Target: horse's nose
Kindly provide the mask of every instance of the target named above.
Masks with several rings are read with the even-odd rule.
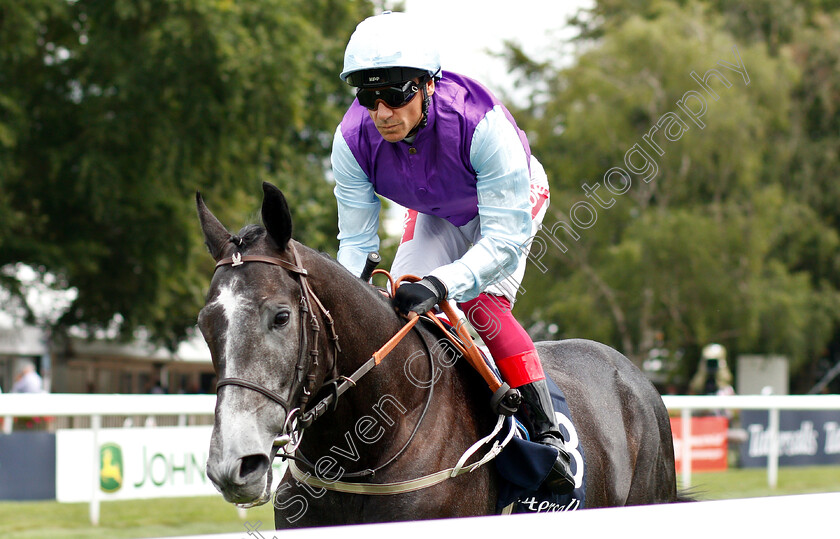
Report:
[[[216,485],[223,489],[228,486],[241,487],[256,481],[266,474],[270,465],[268,456],[264,454],[253,454],[238,458],[230,458],[223,461],[207,461],[207,475]]]
[[[246,482],[252,478],[259,478],[265,475],[270,465],[268,456],[264,454],[254,454],[242,457],[239,469],[239,476],[241,480]]]

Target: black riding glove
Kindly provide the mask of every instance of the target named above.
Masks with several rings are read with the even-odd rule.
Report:
[[[447,290],[445,286],[440,280],[433,276],[427,276],[417,282],[401,284],[397,289],[393,299],[394,306],[403,314],[407,314],[412,311],[418,314],[424,314],[430,310],[438,303],[446,299],[447,294]]]

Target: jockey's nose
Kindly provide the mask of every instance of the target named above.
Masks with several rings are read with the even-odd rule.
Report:
[[[376,113],[378,118],[383,119],[387,119],[393,115],[393,110],[387,106],[384,102],[380,100],[376,104]]]

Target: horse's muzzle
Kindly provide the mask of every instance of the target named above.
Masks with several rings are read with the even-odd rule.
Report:
[[[266,484],[269,476],[270,462],[268,455],[264,454],[253,454],[238,458],[228,458],[221,461],[210,459],[207,464],[207,474],[215,486],[223,495],[226,501],[239,504],[245,504],[257,501],[261,499],[270,486]]]

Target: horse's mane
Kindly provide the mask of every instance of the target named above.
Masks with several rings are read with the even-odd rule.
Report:
[[[263,226],[256,224],[247,224],[237,234],[231,238],[241,249],[246,249],[255,245],[266,236],[267,231]],[[327,252],[320,250],[316,250],[299,242],[297,243],[306,249],[317,253],[322,256],[324,260],[328,262],[332,270],[338,273],[346,273],[348,277],[353,277],[348,270]],[[364,290],[372,300],[378,301],[390,306],[389,300],[382,294],[370,286],[359,286],[359,290]],[[363,284],[359,278],[354,279],[359,285]]]
[[[330,283],[353,298],[353,302],[371,309],[376,305],[385,313],[389,313],[393,321],[397,322],[399,318],[388,297],[374,287],[354,275],[327,252],[317,250],[292,239],[299,248],[300,252],[307,252],[318,256],[314,258],[308,256],[310,264],[304,264],[309,271],[331,276]],[[474,390],[469,393],[477,399],[482,399],[488,390],[486,384],[477,371],[464,360],[459,360],[453,366],[455,370],[465,375],[464,382]],[[267,230],[261,225],[251,224],[243,227],[236,237],[242,241],[238,245],[242,249],[254,246],[267,235]],[[446,337],[430,322],[421,321],[414,329],[426,343],[427,352],[430,344]],[[313,261],[317,261],[315,268],[311,265]],[[322,290],[315,290],[320,294]]]

